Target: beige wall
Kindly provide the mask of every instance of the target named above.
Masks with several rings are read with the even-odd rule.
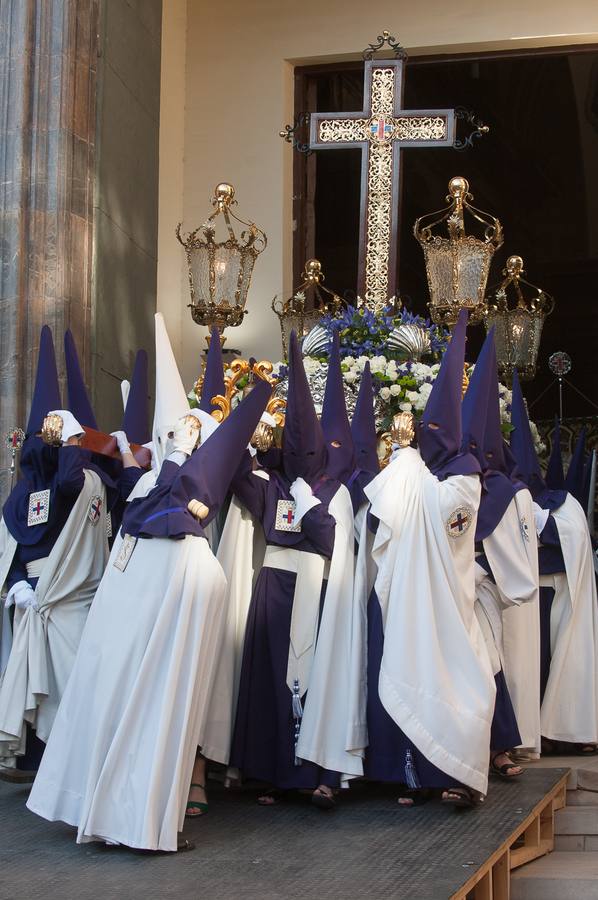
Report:
[[[194,325],[185,306],[188,301],[183,254],[173,238],[174,209],[181,211],[186,230],[197,226],[207,217],[212,189],[218,181],[229,180],[236,186],[240,212],[252,218],[268,233],[268,249],[257,261],[248,303],[249,313],[241,327],[229,330],[229,343],[250,355],[280,358],[278,323],[269,307],[273,295],[290,292],[292,223],[291,219],[292,151],[277,135],[282,126],[293,118],[293,65],[358,57],[363,47],[383,29],[388,27],[411,53],[537,46],[598,40],[598,3],[594,0],[503,0],[499,3],[486,0],[423,0],[378,0],[373,4],[357,0],[255,0],[249,3],[236,0],[164,0],[160,220],[158,308],[164,312],[174,332],[174,342],[187,384],[192,382],[198,366],[198,352],[203,344],[203,330]],[[184,108],[184,135],[179,119]]]

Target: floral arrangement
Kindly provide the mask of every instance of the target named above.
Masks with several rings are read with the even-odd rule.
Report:
[[[329,315],[322,317],[319,324],[328,331],[339,333],[341,356],[374,357],[384,353],[387,359],[397,359],[404,358],[404,352],[393,348],[391,334],[400,325],[416,325],[429,336],[429,354],[438,359],[446,349],[448,336],[447,330],[418,315],[414,314],[403,308],[398,310],[388,307],[379,315],[362,305],[357,307],[349,305],[341,314],[335,316]]]

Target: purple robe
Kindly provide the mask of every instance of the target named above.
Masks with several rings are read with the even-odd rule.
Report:
[[[240,685],[230,762],[247,776],[269,783],[280,789],[314,789],[322,784],[337,788],[340,781],[339,774],[325,771],[313,763],[302,761],[300,765],[295,764],[295,721],[293,715],[292,695],[286,683],[291,621],[296,574],[264,566],[259,573],[253,593],[248,615],[240,680]],[[304,516],[299,533],[277,531],[274,526],[278,499],[291,499],[288,480],[279,472],[271,471],[269,481],[251,474],[247,464],[232,484],[233,491],[239,500],[262,525],[268,544],[319,554],[330,559],[334,548],[335,521],[328,511],[328,505],[339,488],[339,482],[325,475],[311,483],[312,490],[321,502]],[[324,602],[326,585],[324,580],[321,592],[321,607]]]

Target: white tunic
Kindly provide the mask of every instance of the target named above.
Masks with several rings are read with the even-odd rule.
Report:
[[[365,491],[371,502],[371,512],[379,521],[372,555],[378,568],[375,585],[382,612],[385,640],[379,680],[379,696],[387,712],[431,763],[463,784],[483,793],[487,791],[490,733],[495,697],[495,684],[484,640],[474,610],[474,534],[481,487],[478,476],[454,476],[441,482],[429,472],[416,449],[403,448],[383,472],[372,481]]]
[[[554,587],[555,593],[551,613],[551,657],[550,672],[541,709],[542,735],[550,739],[583,743],[598,743],[598,609],[591,542],[584,511],[576,499],[569,493],[565,503],[552,513],[557,526],[565,565],[565,572],[540,577],[540,586]]]
[[[534,525],[533,502],[529,490],[521,490],[515,494],[496,528],[482,543],[494,577],[494,581],[478,565],[476,575],[476,613],[485,636],[495,675],[502,668],[508,688],[522,739],[522,746],[536,753],[540,752],[540,668],[538,554]]]
[[[139,539],[124,573],[113,565],[123,540],[118,538],[90,613],[72,674],[27,805],[30,810],[51,821],[59,819],[77,827],[77,842],[104,839],[138,848],[173,851],[177,850],[177,832],[182,828],[192,769],[204,722],[222,628],[225,578],[204,537],[188,536],[182,540]]]
[[[89,609],[105,568],[108,553],[105,488],[97,473],[84,469],[85,481],[68,518],[44,566],[35,589],[37,607],[16,611],[12,644],[0,685],[0,756],[4,765],[10,765],[15,753],[24,751],[25,721],[32,724],[41,740],[48,741],[58,706],[70,676]],[[90,505],[99,497],[101,501],[98,515],[90,517]],[[8,552],[14,553],[16,545],[7,545]]]

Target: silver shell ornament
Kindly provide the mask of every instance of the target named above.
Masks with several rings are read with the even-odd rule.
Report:
[[[431,342],[429,334],[426,330],[415,324],[404,323],[395,327],[388,337],[387,342],[390,349],[399,354],[405,359],[420,361],[423,356],[431,352]]]
[[[303,339],[302,348],[302,353],[303,357],[311,356],[316,357],[328,356],[331,339],[329,331],[320,324],[316,324]]]

